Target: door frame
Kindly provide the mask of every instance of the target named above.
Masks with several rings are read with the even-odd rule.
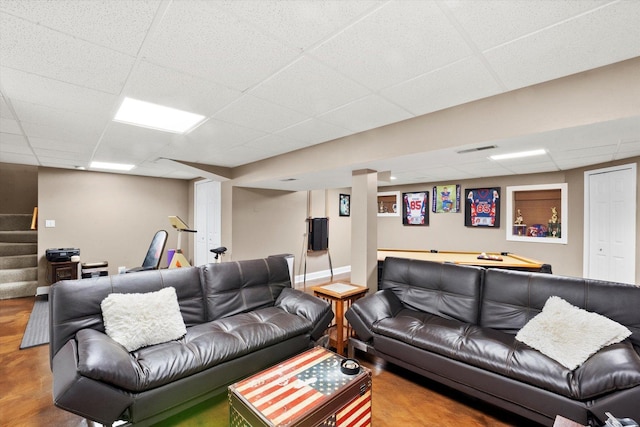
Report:
[[[583,228],[584,232],[583,247],[583,277],[587,279],[590,265],[589,263],[590,237],[590,177],[594,175],[619,171],[630,169],[633,173],[632,194],[636,198],[636,202],[633,208],[637,219],[638,201],[636,194],[637,190],[637,163],[630,163],[621,165],[593,170],[584,171],[584,219]],[[636,255],[638,252],[638,242],[636,238],[636,231],[634,226],[634,233],[632,233],[634,241],[634,248]],[[637,276],[637,262],[634,268]],[[635,264],[635,255],[633,258]]]

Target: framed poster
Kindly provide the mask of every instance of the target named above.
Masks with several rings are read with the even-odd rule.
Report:
[[[482,227],[499,228],[500,224],[500,187],[495,187],[491,188],[465,189],[465,226],[470,227]]]
[[[433,192],[432,211],[436,213],[454,213],[460,211],[460,185],[449,185],[437,186],[433,187]]]
[[[421,226],[428,225],[429,223],[428,209],[427,208],[428,204],[429,192],[411,192],[403,193],[402,204],[403,225],[414,225]]]
[[[348,194],[340,194],[339,197],[339,216],[346,216],[346,217],[350,216],[350,195]]]

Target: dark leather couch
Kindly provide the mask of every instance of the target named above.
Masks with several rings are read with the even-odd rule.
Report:
[[[350,353],[355,348],[367,351],[419,374],[545,425],[552,425],[557,414],[583,424],[603,425],[606,410],[619,417],[630,417],[640,421],[640,287],[616,283],[543,274],[481,268],[394,258],[386,258],[380,291],[355,302],[345,315],[359,337],[350,341]],[[533,317],[541,311],[547,299],[554,294],[580,308],[601,314],[627,327],[632,333],[630,338],[602,349],[573,371],[515,339],[516,333]]]
[[[53,376],[53,398],[56,406],[103,424],[110,424],[117,420],[124,420],[136,425],[149,425],[226,391],[228,385],[311,347],[322,335],[333,317],[331,306],[323,300],[291,288],[287,261],[281,257],[270,257],[265,259],[230,262],[187,268],[143,272],[90,279],[57,282],[50,288],[50,353]],[[170,286],[176,289],[180,309],[187,331],[186,336],[178,340],[146,347],[130,352],[105,334],[100,304],[110,293],[143,293],[155,291]]]

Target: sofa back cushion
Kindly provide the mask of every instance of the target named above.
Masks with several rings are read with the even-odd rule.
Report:
[[[104,332],[104,327],[101,307],[101,303],[110,293],[144,293],[153,292],[168,287],[175,287],[181,314],[187,327],[205,322],[204,300],[200,280],[200,272],[197,267],[175,269],[155,270],[86,279],[60,281],[51,286],[49,297],[50,307],[50,354],[52,358],[61,347],[81,329],[89,328]]]
[[[270,258],[208,264],[200,267],[206,302],[207,320],[214,320],[264,307],[273,306],[284,287],[291,287],[288,265],[284,257],[268,257]]]
[[[625,326],[632,332],[631,340],[636,347],[640,345],[640,287],[626,284],[546,274],[493,269],[489,269],[486,273],[481,309],[480,325],[509,333],[516,334],[529,320],[542,311],[543,306],[549,297],[557,296],[577,307],[600,314]]]
[[[447,318],[474,324],[478,323],[479,308],[484,270],[478,267],[464,266],[445,263],[387,257],[384,263],[383,272],[380,289],[390,289],[406,307]]]

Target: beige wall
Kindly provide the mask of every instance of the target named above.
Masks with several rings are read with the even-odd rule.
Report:
[[[552,265],[555,274],[581,277],[583,273],[583,249],[584,171],[631,163],[640,163],[638,157],[564,172],[507,176],[441,183],[437,182],[402,186],[380,187],[378,191],[430,191],[434,185],[451,184],[460,184],[462,189],[501,186],[502,196],[501,204],[502,216],[501,227],[497,229],[469,228],[464,226],[464,213],[448,214],[436,214],[430,211],[430,224],[426,227],[403,227],[401,217],[378,217],[378,247],[408,249],[466,250],[474,251],[511,252],[543,261]],[[302,263],[306,239],[307,196],[311,198],[311,216],[330,216],[330,249],[334,268],[350,266],[351,217],[338,217],[338,201],[340,193],[350,193],[350,189],[337,189],[307,192],[290,192],[234,187],[233,192],[233,259],[243,259],[261,257],[277,253],[293,253],[296,258],[296,275],[302,274]],[[568,206],[570,218],[567,244],[506,241],[506,187],[520,185],[554,184],[568,183]],[[327,255],[311,253],[307,260],[307,273],[324,271],[328,269]],[[640,245],[640,209],[636,210],[636,246]],[[636,267],[636,282],[640,284],[640,261]],[[640,203],[640,181],[637,186],[637,199]]]
[[[38,168],[35,166],[0,163],[0,214],[31,214],[38,203],[38,188],[37,184],[38,176]]]
[[[639,163],[640,159],[636,157],[586,168],[562,172],[527,175],[519,175],[469,180],[456,180],[449,182],[380,188],[381,191],[431,191],[433,185],[460,184],[463,192],[467,188],[501,187],[501,225],[499,229],[477,228],[464,227],[464,212],[448,214],[430,212],[430,224],[425,227],[411,227],[403,226],[400,217],[378,217],[378,246],[386,248],[411,249],[461,250],[495,252],[511,252],[543,261],[552,265],[554,274],[566,275],[579,277],[583,276],[584,204],[584,171],[624,164]],[[568,241],[567,245],[546,243],[506,241],[506,187],[518,185],[551,184],[553,183],[568,183],[568,206],[570,219],[568,233]],[[636,248],[640,243],[640,208],[636,209]],[[636,264],[636,283],[640,283],[640,262]],[[640,203],[640,180],[639,178],[637,199]]]
[[[177,234],[168,221],[169,214],[187,218],[189,213],[189,182],[182,180],[155,178],[117,174],[47,168],[39,168],[38,179],[39,190],[38,251],[40,261],[39,280],[41,285],[45,283],[46,263],[44,257],[46,248],[72,247],[81,249],[81,262],[108,261],[110,274],[116,274],[118,266],[135,267],[141,265],[154,233],[161,228],[170,233],[166,248],[176,248]],[[44,228],[46,219],[56,220],[56,228]],[[182,244],[185,254],[189,258],[189,246],[184,239]],[[166,249],[161,264],[166,266]]]
[[[339,194],[350,191],[343,189],[336,189],[305,192],[292,192],[251,188],[233,187],[232,231],[233,249],[230,255],[235,260],[257,258],[275,254],[288,253],[295,255],[295,275],[302,275],[307,238],[307,217],[329,217],[329,250],[334,269],[350,265],[350,217],[339,217]],[[324,252],[315,252],[307,254],[307,273],[329,270],[328,255]]]
[[[40,281],[44,284],[45,272],[44,252],[46,248],[65,247],[79,247],[83,262],[108,260],[111,274],[116,274],[118,266],[134,267],[141,263],[153,233],[159,229],[166,229],[169,233],[168,249],[176,247],[177,235],[168,222],[167,216],[176,214],[193,222],[193,183],[188,181],[47,168],[39,168],[38,179]],[[586,168],[554,173],[510,176],[450,182],[460,184],[462,189],[492,186],[501,186],[503,216],[500,229],[471,229],[464,226],[464,214],[430,214],[430,225],[426,227],[407,227],[402,225],[400,217],[378,217],[378,246],[393,248],[492,251],[509,251],[551,263],[555,274],[582,276],[583,236],[584,171],[634,162],[640,164],[640,158],[636,157]],[[334,269],[351,266],[351,217],[339,217],[339,193],[350,193],[350,189],[335,189],[306,192],[290,192],[237,187],[223,187],[223,217],[232,217],[222,221],[232,229],[223,231],[223,245],[231,248],[228,260],[257,258],[279,253],[292,253],[296,258],[296,275],[301,275],[306,243],[306,217],[328,216],[330,250]],[[568,245],[506,241],[505,234],[506,186],[546,183],[568,182],[570,223]],[[328,271],[328,259],[325,253],[310,253],[307,260],[307,273]],[[429,191],[440,182],[380,188],[380,191]],[[636,243],[640,245],[640,208],[636,213]],[[56,219],[56,228],[44,228],[45,219]],[[183,241],[183,247],[188,257],[192,242]],[[636,269],[636,282],[640,284],[640,264]],[[637,198],[640,202],[640,181]]]

